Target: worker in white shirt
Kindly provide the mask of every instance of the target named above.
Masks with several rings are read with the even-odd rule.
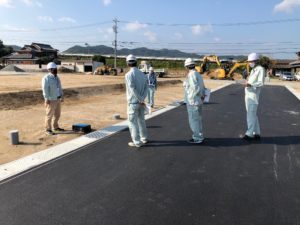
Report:
[[[144,101],[147,95],[148,84],[147,83],[147,78],[144,73],[141,72],[137,67],[137,61],[136,57],[132,55],[128,55],[126,58],[127,65],[130,67],[129,73],[128,71],[125,76],[126,90],[127,104],[128,102],[127,108],[128,120],[129,124],[129,128],[132,140],[133,141],[127,144],[132,147],[140,147],[148,142],[147,137],[147,132],[145,120],[145,109],[146,105]]]
[[[249,141],[254,140],[259,140],[260,138],[261,132],[257,114],[257,112],[261,90],[262,86],[263,88],[266,73],[265,69],[260,65],[258,64],[259,56],[257,53],[252,53],[248,55],[248,61],[249,65],[252,69],[247,81],[245,85],[245,102],[247,114],[247,130],[242,139]]]
[[[64,131],[64,129],[59,127],[58,122],[60,118],[61,114],[61,102],[63,102],[63,92],[61,82],[59,77],[57,74],[57,65],[53,62],[51,62],[47,64],[47,68],[49,72],[48,74],[43,77],[42,82],[42,89],[44,98],[44,102],[46,110],[46,114],[45,123],[46,134],[50,135],[54,135],[56,131],[57,132]],[[53,128],[52,125],[52,118],[53,120]]]
[[[188,74],[184,83],[185,91],[185,102],[187,107],[189,122],[190,127],[193,133],[192,139],[187,142],[193,144],[199,144],[203,143],[204,139],[202,127],[202,111],[203,101],[205,97],[205,88],[202,76],[195,70],[195,62],[190,58],[185,60],[184,66],[189,70]]]

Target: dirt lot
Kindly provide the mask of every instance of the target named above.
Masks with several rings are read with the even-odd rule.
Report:
[[[0,164],[8,162],[25,156],[77,137],[81,135],[70,132],[53,136],[48,136],[44,134],[44,119],[45,111],[40,87],[43,74],[25,75],[2,75],[0,77],[0,124],[1,128],[0,135]],[[121,121],[126,119],[126,105],[124,83],[124,76],[101,76],[70,74],[60,75],[66,95],[62,110],[62,116],[60,120],[60,126],[70,131],[73,123],[87,123],[92,125],[92,128],[96,130]],[[159,81],[162,82],[157,91],[155,99],[155,109],[161,108],[176,100],[183,98],[183,89],[181,81],[184,75],[180,76],[177,73],[176,77],[160,78]],[[10,145],[9,135],[9,131],[15,129],[19,130],[21,144],[16,146]],[[207,88],[214,88],[224,84],[225,81],[217,81],[206,79],[205,81]],[[111,117],[116,113],[121,114],[121,120],[115,120]],[[296,88],[300,93],[300,86],[298,81]],[[279,84],[275,80],[273,84]]]

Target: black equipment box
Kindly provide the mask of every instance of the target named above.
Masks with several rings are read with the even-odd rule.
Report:
[[[72,125],[72,130],[76,132],[81,132],[88,133],[92,131],[91,129],[91,125],[87,124],[76,124]]]

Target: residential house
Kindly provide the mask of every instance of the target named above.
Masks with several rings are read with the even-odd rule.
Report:
[[[300,52],[295,53],[298,55],[298,60],[291,62],[290,65],[292,69],[292,72],[296,74],[300,74]]]
[[[2,57],[4,64],[39,64],[42,57],[46,57],[52,60],[56,59],[57,57],[58,50],[54,48],[47,44],[35,43],[30,44],[32,45],[26,45],[16,52],[4,57]]]
[[[288,71],[289,71],[290,73],[291,69],[290,63],[294,60],[279,59],[275,60],[272,60],[272,64],[271,68],[273,77],[275,74],[279,74],[283,72]]]

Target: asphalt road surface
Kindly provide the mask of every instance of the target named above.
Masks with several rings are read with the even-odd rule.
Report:
[[[191,145],[185,141],[192,137],[188,126],[186,108],[181,106],[171,111],[147,121],[150,144],[137,150],[127,147],[130,133],[126,130],[60,159],[1,184],[0,189],[0,225],[141,225],[280,225],[300,225],[300,102],[284,87],[265,86],[262,92],[259,114],[262,133],[262,140],[249,143],[240,139],[240,135],[244,135],[246,127],[246,119],[243,88],[238,85],[232,85],[212,94],[211,103],[204,106],[204,130],[206,139],[205,146]]]

